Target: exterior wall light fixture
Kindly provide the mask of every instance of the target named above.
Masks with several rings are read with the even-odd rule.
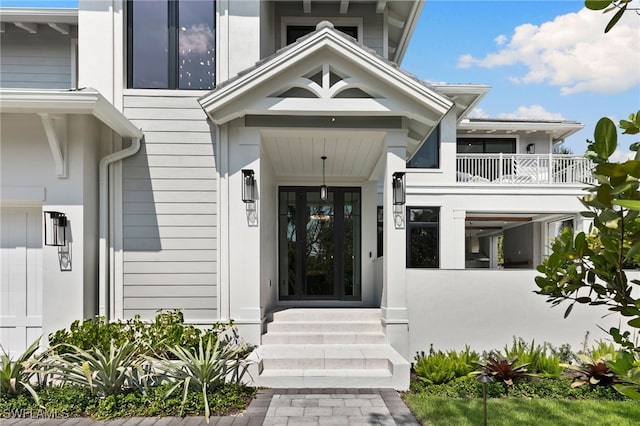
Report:
[[[245,203],[254,203],[256,199],[256,188],[255,175],[253,170],[249,169],[243,169],[242,172],[243,179],[242,194],[242,198]]]
[[[320,187],[320,200],[324,202],[328,201],[328,187],[326,186],[325,179],[325,163],[327,158],[324,154],[322,157],[321,155],[322,163],[322,184]]]
[[[393,201],[393,205],[404,205],[406,201],[405,184],[405,172],[395,172],[392,176]]]
[[[44,211],[44,218],[45,240],[45,246],[65,246],[67,242],[66,236],[67,218],[65,214],[57,211]]]

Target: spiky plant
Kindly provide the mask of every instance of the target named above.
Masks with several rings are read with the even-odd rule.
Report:
[[[33,357],[39,346],[40,338],[37,338],[14,362],[9,356],[1,345],[2,354],[0,357],[0,393],[9,395],[16,396],[26,391],[30,393],[36,403],[40,405],[40,400],[37,394],[31,385],[31,381],[38,374],[30,368],[34,361]]]
[[[207,394],[217,387],[224,384],[228,377],[234,373],[243,362],[244,357],[240,355],[246,352],[245,346],[229,342],[224,342],[219,338],[211,336],[207,340],[205,345],[201,337],[197,350],[192,351],[184,347],[176,346],[168,349],[171,355],[176,360],[162,359],[150,360],[158,364],[162,374],[171,380],[177,383],[168,390],[167,397],[180,387],[183,387],[183,397],[181,405],[180,416],[182,414],[189,390],[202,393],[204,404],[206,421],[209,422],[210,410]]]

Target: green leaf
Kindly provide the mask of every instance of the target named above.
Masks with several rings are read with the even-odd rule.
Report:
[[[594,10],[602,10],[607,8],[612,2],[612,0],[585,0],[585,6],[587,9]]]
[[[622,164],[616,163],[601,163],[596,166],[596,173],[603,175],[612,177],[617,176],[621,177],[627,175],[627,172]]]
[[[640,328],[640,317],[638,318],[636,318],[629,321],[626,323],[632,327],[636,328]]]
[[[638,188],[638,182],[636,181],[627,181],[623,183],[619,185],[618,185],[611,190],[610,195],[614,196],[631,190],[636,191]]]
[[[596,125],[594,133],[594,139],[593,148],[600,159],[607,159],[614,153],[617,146],[617,134],[615,125],[612,120],[606,117],[602,117]]]
[[[640,200],[613,200],[610,204],[616,205],[627,208],[633,210],[640,210]]]
[[[575,303],[571,303],[573,304],[569,305],[564,314],[564,318],[566,319],[568,317],[572,310]]]
[[[627,7],[627,3],[625,3],[618,11],[613,17],[607,25],[604,31],[606,33],[608,33],[617,23],[621,18],[626,11]]]

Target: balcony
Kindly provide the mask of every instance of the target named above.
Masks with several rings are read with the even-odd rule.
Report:
[[[535,155],[531,154],[456,154],[456,170],[457,182],[466,183],[495,184],[535,184],[564,185],[592,183],[594,180],[590,174],[594,164],[589,160],[581,156],[554,154]]]

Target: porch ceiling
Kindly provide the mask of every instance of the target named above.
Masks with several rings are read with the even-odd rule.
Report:
[[[322,177],[322,163],[321,156],[326,154],[326,175],[327,181],[362,181],[371,177],[383,151],[384,141],[384,134],[380,132],[356,131],[338,132],[316,131],[298,131],[280,130],[276,131],[263,131],[263,149],[267,154],[277,177],[282,178],[292,178],[316,181]]]

